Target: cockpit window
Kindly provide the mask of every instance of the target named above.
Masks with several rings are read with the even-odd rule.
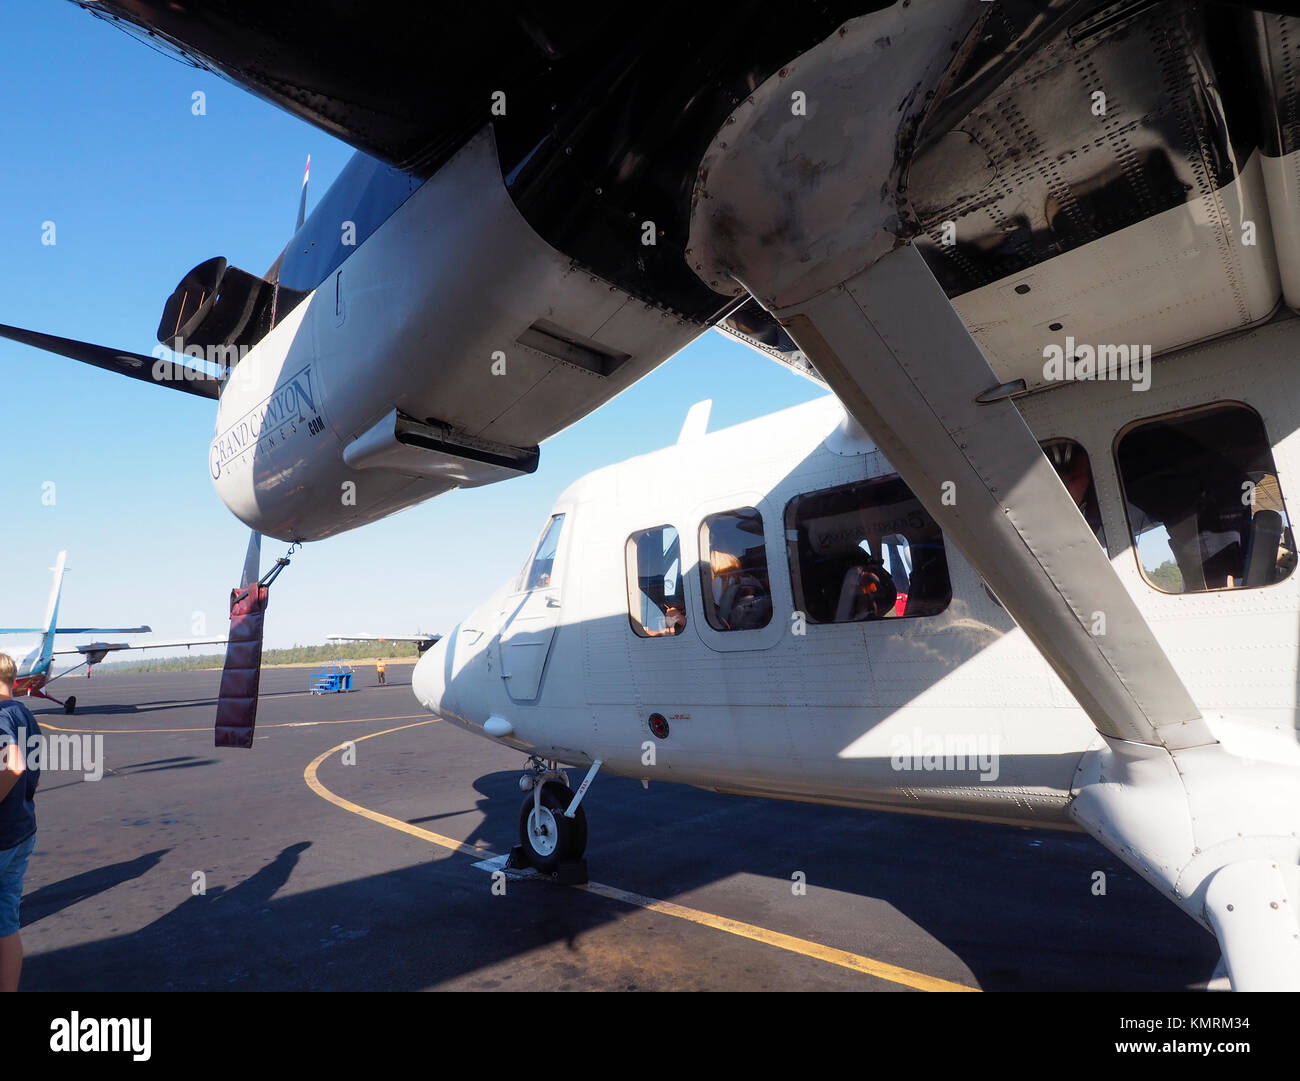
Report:
[[[1139,565],[1150,585],[1166,593],[1191,593],[1233,588],[1256,588],[1277,583],[1292,573],[1298,559],[1268,439],[1260,415],[1242,403],[1227,403],[1139,422],[1117,438],[1116,457],[1125,495],[1128,520]]]
[[[838,623],[939,614],[950,604],[951,590],[941,529],[899,477],[895,476],[868,480],[795,497],[787,506],[785,517],[787,545],[796,609],[803,612],[809,623]]]
[[[553,583],[554,565],[564,518],[563,513],[552,517],[543,533],[527,571],[522,589],[526,591],[548,587]]]
[[[686,627],[686,611],[680,561],[680,543],[677,531],[673,526],[661,526],[634,534],[628,539],[626,547],[627,582],[630,621],[633,631],[640,637],[674,636]]]
[[[1068,438],[1060,438],[1045,441],[1040,445],[1082,515],[1103,549],[1108,551],[1092,470],[1088,454],[1080,444]]]
[[[771,621],[772,605],[762,519],[755,508],[742,508],[706,517],[701,525],[699,534],[700,568],[704,612],[709,625],[720,631],[752,630],[766,626]]]

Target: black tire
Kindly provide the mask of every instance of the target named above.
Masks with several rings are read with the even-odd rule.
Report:
[[[534,797],[531,790],[526,796],[521,807],[519,823],[520,842],[530,865],[542,873],[554,873],[561,863],[582,858],[587,843],[588,831],[584,806],[580,805],[572,820],[563,816],[573,797],[573,792],[557,781],[547,781],[543,787],[540,801],[542,808],[550,812],[550,822],[554,823],[558,836],[554,845],[549,852],[539,849],[529,829],[531,815],[534,808]]]
[[[70,715],[75,714],[76,702],[76,696],[69,696],[64,703],[64,708],[65,714]]]

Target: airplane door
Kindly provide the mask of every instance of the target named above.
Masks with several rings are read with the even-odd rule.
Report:
[[[561,592],[559,587],[560,545],[564,535],[565,513],[553,515],[544,530],[531,560],[521,576],[520,589],[506,603],[514,610],[504,624],[497,643],[501,676],[511,697],[518,701],[534,701],[537,697],[561,611]]]

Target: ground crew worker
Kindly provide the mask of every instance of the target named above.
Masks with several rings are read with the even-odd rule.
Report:
[[[381,658],[377,660],[376,668],[377,672],[378,682],[381,686],[386,684],[386,675],[385,660]]]
[[[20,905],[24,877],[35,842],[36,827],[34,797],[40,774],[37,756],[27,757],[27,750],[43,738],[39,724],[25,705],[12,699],[18,666],[11,656],[0,652],[0,992],[17,991],[23,956],[20,932]]]

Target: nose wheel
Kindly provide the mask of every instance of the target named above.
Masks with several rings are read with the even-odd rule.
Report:
[[[542,873],[555,873],[561,864],[581,860],[585,851],[588,833],[585,809],[580,805],[571,819],[565,813],[573,798],[572,790],[557,781],[545,781],[539,793],[530,791],[525,797],[521,807],[519,825],[520,841],[529,864]]]

